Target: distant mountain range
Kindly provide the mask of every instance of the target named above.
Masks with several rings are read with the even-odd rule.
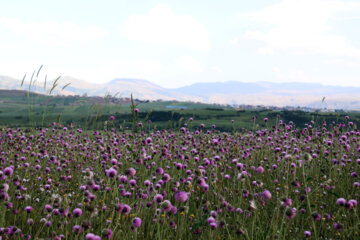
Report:
[[[103,84],[97,84],[91,83],[71,77],[62,77],[59,81],[59,86],[54,90],[54,94],[72,95],[104,96],[107,94],[115,95],[117,93],[119,97],[128,97],[132,93],[135,98],[147,100],[172,100],[227,104],[242,104],[255,105],[276,106],[280,107],[287,106],[295,106],[318,108],[356,110],[360,110],[360,87],[350,87],[328,86],[316,83],[303,83],[299,82],[289,83],[282,83],[260,82],[250,83],[235,81],[208,83],[197,83],[187,86],[175,89],[168,89],[152,83],[146,80],[125,78],[119,78]],[[0,76],[0,89],[29,89],[29,82],[25,82],[21,87],[21,80],[5,76]],[[48,82],[45,91],[43,82],[36,82],[32,85],[31,90],[41,93],[46,93],[50,88],[53,82]],[[62,87],[68,83],[72,83],[63,90]],[[325,97],[325,101],[321,100]]]

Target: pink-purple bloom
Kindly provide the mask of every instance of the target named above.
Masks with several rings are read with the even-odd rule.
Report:
[[[183,203],[187,201],[189,196],[189,193],[183,191],[179,191],[175,193],[175,200],[179,202]]]

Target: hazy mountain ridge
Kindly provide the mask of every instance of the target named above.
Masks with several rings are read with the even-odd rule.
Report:
[[[117,78],[111,81],[100,84],[91,83],[71,77],[66,76],[59,79],[59,86],[54,90],[54,94],[72,95],[104,96],[107,94],[115,95],[117,93],[119,97],[129,97],[131,93],[138,99],[151,100],[158,100],[156,99],[202,102],[206,103],[237,104],[262,105],[283,107],[284,106],[294,106],[335,109],[345,109],[360,110],[360,87],[352,87],[327,86],[317,83],[307,83],[295,82],[283,83],[261,82],[249,83],[236,81],[203,83],[197,83],[187,86],[175,89],[167,89],[143,79]],[[21,80],[5,76],[0,76],[0,89],[21,89],[25,90],[29,89],[29,83],[25,81],[21,88]],[[46,91],[43,82],[37,82],[32,86],[31,90],[41,93],[46,93],[52,85],[52,81],[48,81]],[[72,83],[63,90],[62,87],[68,83]],[[322,102],[322,97],[326,97],[324,102]]]

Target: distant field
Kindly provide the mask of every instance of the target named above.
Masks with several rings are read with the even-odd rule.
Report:
[[[125,129],[131,128],[130,102],[113,98],[104,99],[104,98],[72,96],[73,97],[49,96],[30,93],[29,95],[24,91],[10,91],[0,90],[0,126],[16,127],[37,126],[46,126],[52,122],[56,122],[65,125],[71,125],[88,129],[102,129],[104,126],[104,121],[108,120],[111,115],[115,115],[115,120],[111,125]],[[191,118],[194,118],[193,122],[189,123],[189,128],[194,128],[198,127],[203,123],[206,128],[210,128],[214,123],[219,130],[228,131],[245,129],[249,130],[270,127],[276,124],[277,116],[280,116],[282,120],[286,122],[293,121],[297,127],[304,127],[304,124],[312,120],[318,124],[322,124],[326,120],[329,124],[333,121],[337,122],[339,118],[349,114],[356,127],[359,123],[360,119],[360,113],[308,113],[300,111],[247,110],[239,110],[229,107],[207,104],[187,102],[167,101],[150,102],[148,101],[136,101],[138,110],[140,110],[138,122],[142,122],[144,130],[157,129],[179,128]],[[268,122],[263,121],[264,118],[268,118]],[[251,120],[255,117],[255,121]]]

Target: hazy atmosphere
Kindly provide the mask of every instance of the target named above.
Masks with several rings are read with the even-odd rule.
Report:
[[[360,1],[334,0],[234,1],[113,1],[109,0],[103,1],[88,0],[84,1],[38,1],[14,0],[0,2],[0,74],[20,79],[26,73],[30,73],[44,63],[44,72],[51,77],[68,76],[94,83],[104,83],[116,78],[136,78],[145,79],[166,88],[174,88],[201,82],[220,82],[229,81],[256,82],[260,81],[279,82],[314,82],[329,85],[360,86],[360,33],[357,28],[360,24]]]

